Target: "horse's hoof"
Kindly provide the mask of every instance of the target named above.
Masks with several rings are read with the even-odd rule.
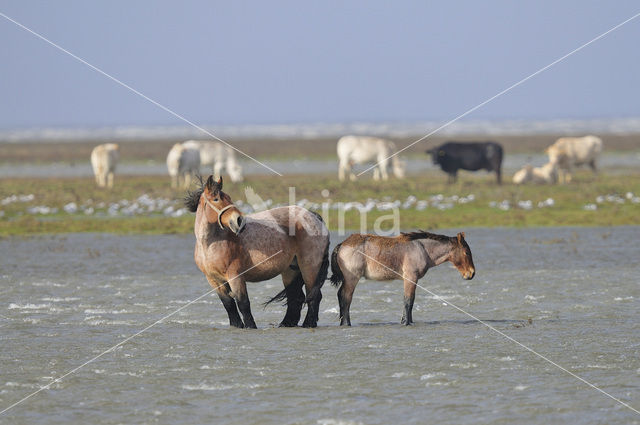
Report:
[[[284,322],[284,321],[280,323],[278,327],[297,327],[297,323],[288,322]]]
[[[317,323],[305,323],[307,322],[303,323],[302,327],[305,328],[315,328],[317,327]]]

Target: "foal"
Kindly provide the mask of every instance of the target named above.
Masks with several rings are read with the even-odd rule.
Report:
[[[417,283],[426,273],[428,269],[448,261],[456,267],[464,279],[471,280],[475,274],[471,251],[464,238],[464,232],[458,233],[456,237],[450,237],[419,231],[421,232],[404,233],[396,237],[385,237],[368,234],[353,234],[334,248],[331,261],[332,276],[331,281],[334,286],[341,285],[338,292],[341,325],[351,325],[349,311],[354,290],[361,277],[381,281],[402,278],[404,282],[404,310],[401,323],[407,325],[413,324],[412,311]]]

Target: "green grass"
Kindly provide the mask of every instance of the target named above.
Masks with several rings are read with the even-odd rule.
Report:
[[[463,229],[471,227],[584,226],[640,225],[640,205],[627,201],[622,204],[604,202],[594,211],[585,211],[583,205],[594,203],[598,195],[616,194],[623,197],[628,191],[640,196],[640,172],[630,171],[623,175],[606,175],[593,176],[587,172],[578,173],[571,184],[551,186],[515,186],[511,184],[496,185],[490,175],[461,173],[458,184],[446,185],[446,177],[439,173],[412,175],[405,179],[380,183],[364,178],[356,182],[341,183],[332,175],[305,175],[279,177],[263,176],[250,178],[242,184],[225,183],[225,190],[234,199],[244,199],[244,187],[251,186],[262,199],[272,199],[274,203],[288,203],[290,186],[295,188],[295,201],[306,199],[312,202],[366,202],[368,198],[404,201],[411,194],[421,200],[437,194],[447,197],[475,195],[475,201],[465,204],[456,204],[452,209],[440,210],[431,206],[421,212],[413,208],[399,211],[400,229],[422,228],[427,229],[450,228]],[[28,207],[40,205],[61,209],[67,203],[86,204],[90,199],[93,205],[116,202],[125,199],[131,201],[146,193],[153,198],[167,198],[178,202],[185,195],[185,191],[171,189],[166,176],[117,176],[114,190],[98,189],[91,178],[19,179],[3,179],[0,185],[0,200],[12,195],[34,194],[35,200],[25,203],[18,202],[0,206],[4,214],[0,219],[0,236],[48,233],[82,232],[138,233],[143,234],[191,233],[193,229],[193,213],[177,218],[166,217],[158,213],[131,217],[58,213],[44,216],[26,213]],[[532,200],[534,207],[530,210],[512,208],[506,211],[490,207],[489,203],[507,200],[513,205],[519,201]],[[344,213],[345,228],[359,231],[361,216],[357,210]],[[378,211],[374,209],[366,215],[367,230],[371,231],[373,224],[378,218],[389,215],[390,211]],[[338,222],[338,212],[330,209],[327,218],[330,229],[335,229]],[[551,197],[555,202],[554,207],[536,208],[537,203]],[[388,227],[392,221],[386,219],[382,228]],[[323,196],[323,190],[329,191],[328,197]]]

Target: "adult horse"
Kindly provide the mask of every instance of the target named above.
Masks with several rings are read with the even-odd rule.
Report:
[[[96,181],[96,184],[100,187],[113,187],[115,169],[119,158],[119,144],[107,143],[96,146],[92,151],[90,158]]]
[[[548,155],[550,163],[555,164],[558,169],[559,179],[561,183],[570,183],[572,176],[572,168],[586,164],[590,166],[594,174],[597,172],[597,161],[603,149],[603,142],[598,136],[588,135],[583,137],[564,137],[557,139],[555,143],[547,148],[545,151]]]
[[[188,188],[191,183],[193,177],[199,173],[200,159],[200,153],[198,149],[188,148],[177,142],[168,153],[166,162],[167,164],[168,172],[171,178],[171,185],[173,188],[180,187]]]
[[[219,142],[209,141],[188,140],[182,143],[182,146],[188,149],[195,149],[199,151],[200,157],[200,166],[208,166],[213,167],[213,172],[214,176],[219,176],[226,172],[234,183],[243,181],[243,176],[242,167],[236,157],[234,149]]]
[[[374,180],[388,180],[388,168],[389,162],[391,162],[394,175],[398,178],[404,178],[405,172],[405,164],[398,156],[393,154],[398,150],[393,142],[383,139],[374,137],[349,135],[341,137],[337,144],[337,152],[339,159],[339,180],[344,181],[348,172],[352,181],[356,179],[356,175],[351,171],[354,164],[360,164],[372,162],[376,163],[373,176]]]
[[[463,278],[469,280],[474,277],[475,271],[471,251],[465,240],[463,231],[452,237],[420,231],[421,232],[404,233],[395,237],[385,237],[368,234],[353,234],[335,247],[332,254],[331,265],[332,270],[331,283],[335,286],[340,285],[338,291],[341,325],[351,325],[349,312],[353,294],[356,286],[361,277],[381,281],[402,278],[404,282],[404,309],[401,324],[412,325],[412,311],[417,283],[426,273],[428,269],[448,261],[456,267]]]
[[[270,279],[281,274],[285,289],[266,303],[287,299],[287,312],[280,325],[287,327],[297,326],[301,313],[302,306],[306,302],[308,310],[302,326],[313,327],[317,325],[321,288],[326,279],[329,263],[328,257],[329,237],[328,230],[319,215],[297,206],[281,207],[244,216],[233,204],[228,194],[224,193],[222,177],[216,182],[211,175],[199,189],[188,194],[185,203],[189,210],[196,213],[194,230],[196,238],[194,257],[198,268],[203,272],[209,283],[217,292],[229,316],[230,325],[235,327],[257,328],[251,312],[246,282],[256,282]],[[305,287],[306,297],[301,287]]]

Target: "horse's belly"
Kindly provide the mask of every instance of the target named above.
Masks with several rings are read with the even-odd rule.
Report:
[[[402,279],[401,274],[397,274],[392,271],[382,267],[374,265],[375,266],[368,266],[365,270],[364,277],[367,279],[381,281],[385,281],[398,279]]]

